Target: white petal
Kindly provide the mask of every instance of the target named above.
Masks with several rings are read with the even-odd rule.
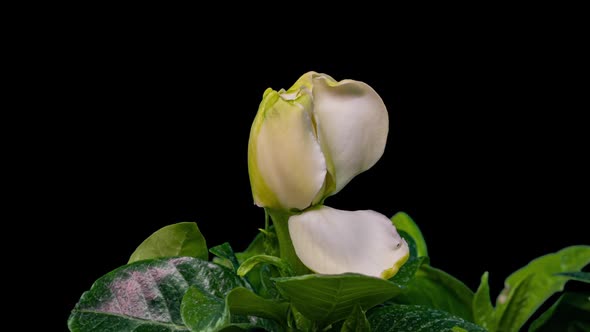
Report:
[[[387,110],[381,98],[370,86],[362,82],[351,80],[335,81],[328,76],[317,74],[313,80],[314,114],[320,143],[328,164],[328,169],[335,179],[336,186],[334,194],[341,190],[353,177],[373,166],[380,158],[384,152],[389,126]]]
[[[337,274],[350,272],[385,278],[391,277],[407,259],[409,255],[409,249],[407,243],[399,235],[389,219],[383,215],[371,210],[351,211],[345,211],[323,206],[289,218],[289,231],[297,256],[306,266],[317,273],[326,274]]]
[[[322,186],[327,172],[325,160],[314,131],[309,108],[297,101],[289,101],[279,97],[276,102],[264,111],[259,130],[255,138],[255,161],[257,168],[257,172],[264,182],[270,192],[274,193],[281,208],[303,209],[309,206]],[[262,206],[266,206],[262,201],[256,203]],[[280,206],[271,206],[277,208]]]

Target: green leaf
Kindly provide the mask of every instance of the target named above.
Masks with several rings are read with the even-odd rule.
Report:
[[[399,231],[399,235],[406,240],[407,243],[409,248],[410,254],[408,260],[409,261],[416,260],[418,257],[417,250],[417,246],[415,241],[409,234],[404,231]]]
[[[355,305],[353,311],[345,321],[340,331],[343,332],[372,332],[368,321],[362,309],[359,305]]]
[[[230,323],[230,314],[223,300],[219,298],[207,293],[196,287],[191,287],[184,296],[181,307],[181,312],[182,318],[186,326],[190,327],[191,331],[200,331],[207,332],[216,331],[220,328]]]
[[[226,242],[222,244],[211,248],[208,250],[213,254],[221,259],[224,259],[230,262],[235,272],[239,267],[240,264],[239,264],[238,260],[235,255],[233,250],[229,243]]]
[[[235,323],[228,325],[218,330],[218,332],[233,332],[254,331],[275,331],[275,329],[270,329],[266,327],[261,326],[247,323]]]
[[[218,332],[237,332],[250,331],[254,331],[259,330],[259,328],[250,324],[244,323],[240,323],[242,324],[230,324],[218,330]]]
[[[278,297],[279,295],[274,284],[270,279],[274,277],[278,277],[280,276],[275,267],[271,266],[268,264],[258,264],[250,270],[246,272],[248,274],[247,278],[257,294],[268,299],[273,299]],[[254,256],[261,255],[278,255],[278,244],[275,231],[274,230],[274,226],[270,226],[267,230],[260,230],[260,232],[250,244],[244,252],[236,253],[237,260],[241,263]],[[227,263],[229,266],[229,261],[225,260],[223,261]]]
[[[227,304],[231,313],[236,314],[250,316],[254,316],[271,319],[281,323],[286,323],[286,320],[289,308],[289,304],[285,302],[281,302],[273,300],[268,300],[261,297],[246,288],[239,287],[232,290],[227,296]]]
[[[234,270],[234,266],[233,265],[228,259],[222,258],[216,256],[212,258],[212,262],[216,264],[227,268],[231,270]]]
[[[324,327],[332,323],[345,318],[351,313],[355,304],[361,305],[362,309],[366,310],[400,293],[402,288],[398,285],[383,279],[356,274],[349,273],[338,275],[320,275],[316,274],[299,276],[290,278],[273,278],[281,294],[300,312],[309,319],[316,322],[320,327]]]
[[[266,263],[277,267],[281,275],[282,276],[286,277],[294,275],[293,271],[287,263],[278,257],[266,255],[259,255],[248,258],[246,261],[244,261],[237,271],[238,276],[244,276],[250,272],[255,266],[262,263]]]
[[[151,235],[141,243],[131,256],[128,263],[132,263],[141,260],[168,257],[182,256],[195,257],[204,260],[208,260],[208,254],[206,242],[196,223],[192,222],[182,222],[176,224],[165,226]]]
[[[243,262],[249,258],[258,255],[265,255],[279,256],[279,250],[277,236],[274,229],[274,225],[271,225],[267,230],[259,229],[260,233],[257,234],[253,240],[246,249],[242,252],[238,252],[235,254],[241,264]]]
[[[481,282],[473,298],[473,304],[472,306],[473,310],[474,322],[490,331],[495,331],[496,327],[495,325],[496,321],[494,308],[491,301],[490,294],[488,279],[488,272],[485,272],[481,278]]]
[[[421,258],[411,259],[403,265],[397,273],[391,278],[389,280],[399,285],[405,286],[413,280],[421,265],[428,261],[428,257],[419,257]]]
[[[268,228],[268,230],[261,230],[261,231],[264,235],[264,254],[275,256],[280,256],[278,237],[275,230],[274,225],[273,225]]]
[[[575,293],[569,292],[563,294],[552,306],[531,324],[528,332],[546,332],[561,331],[584,332],[590,331],[590,293]]]
[[[191,328],[191,331],[202,331],[206,332],[219,331],[245,331],[263,328],[273,331],[280,329],[278,325],[262,318],[251,317],[255,315],[261,317],[268,316],[272,319],[278,319],[278,321],[284,321],[286,317],[288,309],[288,304],[284,303],[268,303],[263,299],[259,297],[246,288],[240,287],[235,288],[227,294],[225,300],[209,294],[196,287],[191,287],[183,299],[181,309],[183,321]]]
[[[264,254],[264,244],[266,235],[262,233],[258,233],[254,239],[246,249],[242,252],[233,253],[238,262],[238,266],[244,261],[252,256]],[[231,269],[234,269],[235,263],[228,258],[223,258],[219,256],[213,258],[213,262],[216,264],[222,265]]]
[[[473,321],[472,305],[473,297],[473,293],[467,286],[457,279],[441,270],[432,267],[428,265],[422,265],[418,270],[414,279],[407,285],[407,289],[400,295],[394,298],[392,301],[400,304],[406,304],[423,305],[446,311],[469,321]]]
[[[265,239],[266,235],[262,231],[257,234],[253,241],[249,245],[243,252],[236,253],[236,257],[237,257],[240,263],[251,257],[256,255],[265,254]]]
[[[291,330],[296,331],[311,331],[313,328],[313,322],[307,318],[294,307],[291,305],[290,310],[288,317],[288,326]]]
[[[398,232],[401,231],[405,232],[410,235],[416,244],[417,253],[417,257],[428,256],[427,248],[426,243],[422,234],[419,228],[416,223],[412,220],[410,216],[403,212],[397,212],[391,219]]]
[[[581,281],[581,282],[590,283],[590,273],[586,272],[566,272],[562,273],[558,273],[557,275],[565,276],[572,280]]]
[[[457,328],[461,328],[471,332],[485,332],[486,330],[472,323],[443,311],[423,306],[415,305],[389,305],[391,306],[379,307],[369,311],[367,317],[373,332],[400,332],[404,331],[419,332],[448,332],[457,331]]]
[[[252,270],[250,272],[247,277],[254,289],[257,294],[265,298],[270,299],[275,299],[280,297],[280,295],[273,280],[272,282],[272,278],[280,277],[280,274],[275,267],[268,264],[262,264],[257,266]]]
[[[85,292],[73,310],[68,322],[69,330],[78,332],[103,331],[131,331],[135,330],[156,331],[189,331],[182,320],[180,310],[182,298],[191,286],[198,286],[202,291],[217,297],[224,297],[231,289],[244,285],[241,279],[230,270],[202,260],[188,257],[180,257],[139,261],[119,268],[98,279],[89,291]]]
[[[568,247],[558,252],[539,257],[507,278],[505,282],[505,287],[498,298],[496,305],[496,316],[498,320],[498,331],[506,332],[519,330],[540,305],[544,302],[553,294],[562,290],[570,277],[561,275],[559,273],[579,271],[590,262],[590,246],[581,245]]]
[[[410,252],[410,256],[407,261],[401,266],[399,270],[393,277],[388,279],[398,285],[405,286],[413,280],[419,268],[424,264],[428,264],[429,258],[427,257],[417,257],[417,249],[416,244],[414,240],[410,235],[403,231],[398,232],[406,241],[408,245]]]
[[[460,327],[456,326],[454,326],[451,330],[451,331],[456,332],[468,332],[468,331]]]

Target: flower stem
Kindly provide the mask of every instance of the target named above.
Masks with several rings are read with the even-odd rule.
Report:
[[[282,211],[273,210],[267,209],[269,215],[270,215],[274,225],[279,244],[280,258],[287,262],[291,267],[297,276],[298,275],[308,274],[312,272],[301,262],[297,256],[290,237],[288,226],[288,220],[291,215]]]

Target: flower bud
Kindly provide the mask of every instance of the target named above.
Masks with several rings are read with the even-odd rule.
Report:
[[[248,148],[248,163],[250,179],[254,200],[258,206],[284,210],[301,210],[321,202],[327,197],[338,192],[355,176],[373,166],[383,154],[388,132],[388,114],[382,99],[370,86],[362,82],[351,80],[336,81],[328,75],[308,71],[288,90],[275,91],[269,88],[265,91],[251,130]]]

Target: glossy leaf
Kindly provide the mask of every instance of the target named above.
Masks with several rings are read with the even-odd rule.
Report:
[[[289,278],[278,278],[274,279],[281,294],[290,301],[293,306],[306,317],[314,321],[321,327],[326,326],[332,323],[345,318],[352,312],[354,305],[358,304],[365,310],[401,293],[402,287],[383,279],[356,274],[326,275],[313,274]]]
[[[428,265],[422,265],[418,270],[413,280],[407,285],[407,289],[400,295],[391,300],[396,303],[403,304],[423,305],[446,311],[469,321],[473,321],[472,307],[473,293],[467,286],[457,279],[443,271],[432,267]]]
[[[263,328],[273,331],[278,330],[278,325],[263,318],[269,316],[268,312],[275,313],[270,319],[276,319],[280,322],[286,315],[288,305],[275,302],[266,302],[247,288],[237,285],[228,292],[221,294],[209,294],[196,287],[191,288],[183,298],[182,307],[182,317],[186,324],[193,331],[244,331],[259,330]],[[225,259],[232,260],[233,251],[229,245],[224,244],[211,251]]]
[[[258,255],[264,255],[279,256],[279,250],[277,236],[274,229],[274,225],[270,225],[268,229],[269,230],[259,229],[260,233],[259,232],[245,250],[241,252],[234,252],[235,256],[240,264],[249,258]],[[233,267],[233,264],[227,259],[218,257],[214,257],[214,262],[227,267]]]
[[[457,331],[457,328],[461,328],[471,332],[485,332],[485,329],[461,318],[440,310],[418,305],[391,305],[373,309],[368,312],[367,317],[373,332],[402,332],[406,331],[417,332],[450,332]]]
[[[294,307],[292,305],[288,317],[288,326],[291,330],[298,331],[311,331],[313,327],[313,322],[307,318]]]
[[[265,299],[259,296],[248,289],[241,287],[239,287],[232,290],[228,295],[226,300],[230,311],[232,314],[236,314],[250,316],[254,316],[271,319],[285,324],[289,308],[289,303]]]
[[[243,276],[247,275],[256,265],[264,263],[269,264],[277,267],[281,274],[281,275],[286,277],[294,275],[293,271],[287,263],[281,259],[275,256],[263,255],[259,255],[248,258],[246,261],[244,261],[237,271],[238,275]]]
[[[470,332],[460,327],[456,326],[455,326],[450,330],[453,332]]]
[[[191,287],[184,296],[181,307],[181,313],[184,323],[193,331],[212,332],[230,323],[230,314],[223,300],[205,292],[196,287]]]
[[[583,332],[590,331],[590,293],[575,293],[569,292],[563,294],[552,306],[531,324],[528,332],[545,332],[562,331]]]
[[[341,329],[341,332],[372,332],[368,321],[362,309],[359,305],[355,305],[353,311],[349,316],[344,322]]]
[[[274,266],[267,264],[263,264],[257,266],[251,270],[247,277],[257,294],[265,298],[270,299],[276,299],[280,297],[280,295],[272,278],[280,277],[280,274]]]
[[[267,235],[261,231],[261,232],[256,235],[254,239],[244,251],[236,253],[237,258],[240,263],[253,256],[258,255],[265,254],[265,238]]]
[[[566,272],[564,273],[559,273],[558,275],[564,276],[569,278],[569,279],[583,282],[588,283],[590,283],[590,273],[588,272]]]
[[[264,328],[271,331],[276,331],[280,330],[279,325],[261,317],[268,317],[282,323],[286,316],[288,308],[288,304],[284,303],[271,303],[259,297],[246,288],[240,287],[235,288],[227,294],[225,299],[219,298],[206,293],[195,287],[191,287],[183,299],[182,306],[182,317],[185,324],[191,328],[191,331],[201,331],[205,332],[220,331],[230,331],[235,330],[246,331]]]
[[[396,275],[389,279],[391,281],[399,285],[405,286],[411,282],[414,278],[417,272],[422,265],[423,264],[428,261],[427,257],[419,257],[421,258],[412,259],[405,263],[400,269]]]
[[[93,285],[91,289],[83,294],[79,302],[73,310],[68,322],[71,331],[85,332],[96,331],[130,331],[134,330],[157,331],[188,331],[182,319],[180,310],[182,298],[191,286],[195,286],[210,295],[222,298],[232,289],[244,285],[241,279],[230,270],[202,260],[188,257],[180,257],[140,261],[117,269],[98,279]]]
[[[251,268],[247,273],[247,279],[257,294],[268,299],[274,299],[279,296],[274,283],[269,279],[280,276],[276,268],[268,264],[262,263]],[[248,259],[254,256],[261,255],[271,255],[278,256],[278,245],[274,225],[272,225],[266,230],[260,230],[261,232],[255,238],[244,252],[236,253],[239,262],[243,263]],[[225,262],[230,263],[226,259]]]
[[[229,243],[226,242],[222,244],[211,248],[208,250],[213,254],[221,259],[224,259],[230,262],[235,272],[239,267],[240,264],[239,264],[238,260],[235,255],[233,250]]]
[[[192,222],[183,222],[166,226],[151,235],[141,243],[131,256],[128,263],[132,263],[140,260],[180,256],[196,257],[204,260],[208,260],[208,254],[206,242],[196,223]]]
[[[505,287],[498,298],[496,305],[496,315],[498,322],[498,331],[518,331],[543,302],[556,292],[562,291],[566,283],[571,278],[558,273],[579,271],[590,262],[590,246],[571,246],[554,253],[539,257],[507,278],[505,282]]]
[[[488,272],[486,272],[482,275],[480,284],[477,290],[474,295],[473,300],[473,310],[474,322],[490,331],[495,331],[496,325],[495,311],[491,301],[490,294],[488,279]]]

